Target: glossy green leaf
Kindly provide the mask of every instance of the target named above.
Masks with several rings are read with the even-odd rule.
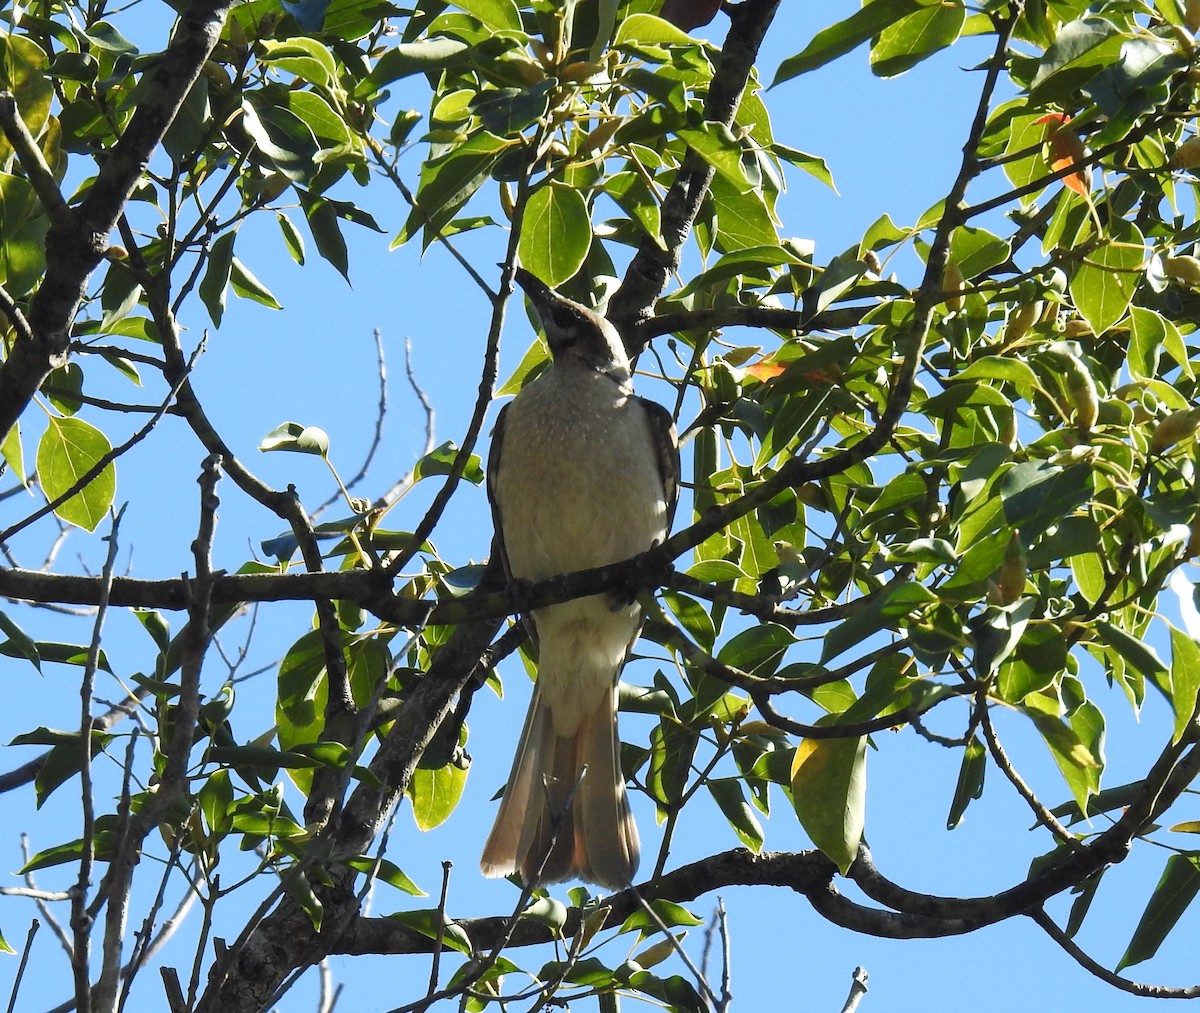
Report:
[[[903,73],[934,53],[951,45],[958,39],[966,19],[966,7],[957,3],[939,4],[926,6],[885,27],[871,46],[871,66],[874,73],[881,77],[893,77]]]
[[[496,32],[505,31],[514,31],[518,32],[522,30],[522,21],[516,4],[511,0],[455,0],[455,5],[478,19],[484,27]]]
[[[23,657],[41,671],[41,656],[36,642],[22,630],[20,626],[5,613],[0,610],[0,631],[6,638],[4,646],[10,650],[13,656]]]
[[[1162,943],[1200,891],[1200,856],[1195,851],[1182,854],[1173,854],[1168,857],[1161,877],[1153,892],[1129,943],[1116,968],[1117,972],[1155,956]]]
[[[284,239],[285,245],[290,255],[295,262],[300,265],[305,264],[304,240],[298,229],[287,214],[281,211],[276,213],[277,221]]]
[[[488,178],[494,165],[509,146],[510,142],[486,131],[481,131],[443,156],[424,165],[416,198],[416,205],[393,244],[397,246],[409,240],[423,227],[433,231],[452,218],[455,214]]]
[[[278,310],[283,308],[276,298],[242,262],[235,255],[231,262],[230,281],[235,294],[242,298],[246,298],[272,309]]]
[[[261,50],[260,61],[328,89],[336,83],[338,74],[336,61],[329,48],[314,38],[303,36],[294,36],[284,40],[262,39],[259,43]]]
[[[371,71],[368,80],[377,87],[381,87],[403,77],[417,73],[442,70],[464,61],[469,47],[463,42],[452,38],[436,36],[409,43],[400,43],[386,50]]]
[[[427,896],[426,892],[422,890],[394,863],[386,859],[378,859],[368,856],[347,859],[346,864],[350,867],[383,882],[412,896]]]
[[[849,17],[823,30],[799,53],[784,60],[779,67],[771,87],[807,72],[818,68],[869,41],[891,26],[925,6],[918,0],[870,0]]]
[[[1173,741],[1177,743],[1191,725],[1195,717],[1200,680],[1200,645],[1190,636],[1172,625],[1169,630],[1172,649],[1171,680],[1171,701],[1175,719],[1174,724]]]
[[[614,47],[633,44],[646,45],[695,45],[697,41],[672,24],[655,15],[644,13],[634,13],[625,18],[620,24],[613,42]]]
[[[447,441],[421,458],[413,468],[413,480],[418,481],[431,476],[452,474],[455,470],[460,451],[454,441]],[[481,461],[478,455],[473,454],[468,457],[462,470],[462,477],[474,485],[480,485],[485,479]]]
[[[527,203],[518,248],[521,265],[552,287],[556,287],[573,277],[584,263],[592,240],[590,217],[585,199],[577,190],[548,184],[534,192]]]
[[[413,806],[413,812],[417,827],[423,831],[431,830],[445,821],[452,814],[460,799],[466,783],[467,770],[451,763],[433,770],[418,767],[413,773],[408,790]]]
[[[51,502],[73,489],[80,489],[55,508],[55,514],[69,523],[94,531],[113,503],[116,486],[115,466],[111,460],[100,466],[113,447],[102,432],[81,419],[52,417],[39,443],[37,453],[37,469],[41,486]]]
[[[1142,275],[1142,267],[1147,255],[1142,248],[1144,240],[1136,226],[1122,220],[1113,223],[1112,239],[1088,253],[1071,278],[1070,293],[1077,308],[1098,335],[1122,320],[1125,316]]]

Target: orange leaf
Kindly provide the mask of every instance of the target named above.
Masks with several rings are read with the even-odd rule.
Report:
[[[765,382],[783,373],[786,367],[782,364],[768,359],[764,359],[752,365],[745,367],[746,372],[760,381]]]
[[[1068,115],[1063,113],[1050,113],[1035,121],[1039,123],[1053,124],[1047,128],[1047,140],[1051,149],[1051,169],[1056,172],[1080,161],[1089,155],[1089,151],[1077,134],[1067,126],[1072,118]],[[1083,196],[1089,195],[1091,187],[1091,173],[1089,167],[1084,167],[1063,177],[1064,185]]]

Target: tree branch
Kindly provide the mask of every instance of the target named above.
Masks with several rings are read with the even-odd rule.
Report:
[[[66,361],[72,324],[88,279],[107,251],[108,238],[138,180],[215,45],[232,0],[193,0],[182,14],[163,56],[141,80],[140,100],[124,134],[105,159],[95,181],[79,208],[67,213],[46,209],[53,219],[46,241],[47,272],[32,301],[28,318],[30,333],[15,341],[8,357],[0,365],[0,440],[5,437],[50,371]]]
[[[682,251],[712,180],[714,168],[689,149],[662,204],[660,229],[663,246],[649,236],[644,237],[608,307],[607,316],[621,332],[631,356],[644,347],[635,331],[652,315],[654,305],[681,261]],[[745,0],[727,8],[733,24],[723,45],[719,62],[710,83],[704,109],[704,120],[731,127],[766,32],[772,21],[780,0]]]

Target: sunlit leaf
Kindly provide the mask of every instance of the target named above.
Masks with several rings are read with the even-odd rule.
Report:
[[[112,460],[98,467],[113,448],[102,432],[81,419],[52,417],[39,443],[37,453],[37,471],[42,488],[49,499],[54,500],[82,484],[82,488],[55,508],[55,513],[64,520],[93,532],[113,504],[116,486],[115,468]]]

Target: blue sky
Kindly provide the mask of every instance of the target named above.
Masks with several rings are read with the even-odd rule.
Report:
[[[256,452],[261,437],[287,419],[327,430],[339,471],[352,475],[371,441],[378,390],[373,330],[380,330],[386,351],[390,402],[379,459],[360,495],[376,496],[420,456],[426,418],[404,380],[404,341],[411,338],[414,374],[435,408],[437,440],[461,439],[477,382],[489,305],[442,249],[388,248],[407,211],[382,181],[366,192],[345,184],[341,197],[358,194],[386,231],[382,236],[347,225],[353,288],[311,250],[305,268],[290,261],[270,215],[242,226],[237,253],[286,307],[278,313],[235,299],[199,364],[195,384],[227,440],[253,471],[278,488],[293,482],[310,507],[327,498],[331,483],[317,459]],[[731,919],[733,993],[739,1009],[837,1010],[858,964],[872,976],[863,1011],[911,1011],[969,1005],[977,1013],[1047,1004],[1049,991],[1071,1006],[1122,1013],[1149,1005],[1097,982],[1044,938],[1034,924],[1018,920],[959,939],[895,942],[860,937],[825,923],[801,898],[779,891],[738,889],[723,895]],[[985,45],[970,40],[893,81],[872,78],[863,51],[767,93],[777,140],[827,158],[839,193],[795,172],[781,206],[785,234],[816,240],[818,262],[854,245],[868,225],[884,212],[903,225],[942,197],[955,174],[979,79],[963,69],[986,56]],[[882,872],[911,889],[966,896],[993,892],[1016,882],[1050,841],[993,769],[984,795],[953,834],[943,831],[960,757],[906,733],[879,735],[869,759],[867,836]],[[426,836],[415,832],[407,806],[398,816],[388,856],[431,894],[437,894],[442,860],[453,861],[449,909],[460,917],[505,912],[516,898],[510,884],[482,880],[475,867],[523,715],[529,685],[514,660],[502,669],[508,695],[502,702],[481,691],[469,720],[473,765],[463,803],[446,826]],[[181,424],[169,418],[160,433],[121,461],[118,501],[130,500],[121,535],[122,559],[138,577],[170,577],[190,567],[200,449]],[[1102,963],[1115,964],[1166,857],[1150,850],[1108,876],[1080,940]],[[0,740],[41,724],[63,727],[76,719],[75,671],[49,668],[44,676],[7,659],[2,665],[18,707],[0,711]],[[1122,694],[1097,691],[1110,723],[1106,784],[1136,777],[1170,725],[1166,707],[1153,696],[1135,722]],[[414,997],[410,985],[427,974],[427,959],[334,958],[334,973],[348,983],[339,1009],[381,1010]],[[0,856],[8,869],[19,865],[18,829],[35,831],[34,851],[73,836],[74,796],[63,788],[35,819],[28,792],[5,797]],[[215,562],[232,570],[280,529],[280,522],[224,484]],[[764,81],[820,28],[855,9],[854,2],[783,5],[759,68]],[[460,563],[487,555],[491,521],[481,490],[463,490],[433,539],[447,559]],[[1016,721],[999,716],[1001,734],[1041,798],[1059,802],[1068,794],[1044,747]],[[293,604],[262,610],[246,669],[269,663],[308,627],[310,610]],[[1193,919],[1186,921],[1156,961],[1131,973],[1168,984],[1189,984],[1197,977]],[[672,865],[738,844],[732,832],[699,808],[684,816]],[[44,935],[36,952],[39,988],[25,988],[22,1009],[67,996],[66,962]],[[128,673],[151,664],[150,642],[128,616],[113,615],[110,653]],[[239,735],[255,734],[271,722],[272,672],[241,686]],[[777,851],[810,847],[779,793],[765,846]],[[42,636],[85,641],[91,622],[22,613],[20,621]],[[516,364],[532,335],[516,305],[505,332],[503,376]],[[75,534],[59,556],[62,567],[99,566],[105,546]],[[501,247],[495,234],[461,236],[459,247],[478,267],[491,268]],[[437,485],[427,481],[390,515],[389,527],[412,527]],[[14,946],[23,938],[30,910],[0,902],[0,925]],[[650,809],[637,808],[648,869],[659,835]],[[196,300],[182,318],[193,341],[210,323]],[[285,1010],[311,1009],[308,980],[280,1005]],[[206,690],[216,692],[225,676],[215,656],[206,669]],[[374,899],[375,914],[408,905],[381,889]],[[36,565],[40,539],[21,540],[22,563]],[[159,1008],[156,983],[145,982],[141,1009]],[[400,164],[412,184],[419,166],[419,148]],[[0,520],[19,516],[26,503],[0,502]],[[129,387],[113,382],[94,391],[129,398]],[[916,283],[915,263],[899,259],[903,282]],[[133,399],[155,403],[162,393],[150,384]],[[0,996],[16,965],[0,960]],[[690,906],[703,918],[716,902],[711,895]],[[629,671],[635,681],[653,674],[648,661]],[[423,109],[424,97],[414,88],[408,104]]]

